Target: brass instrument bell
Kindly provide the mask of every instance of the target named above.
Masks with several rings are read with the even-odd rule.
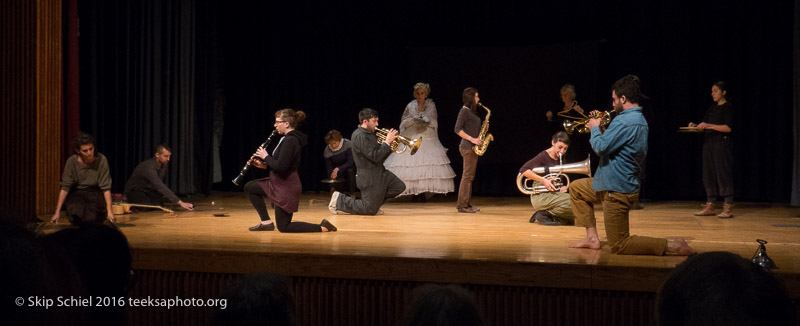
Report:
[[[595,118],[600,120],[600,125],[605,127],[609,125],[611,120],[610,113],[607,111],[600,111],[596,113],[579,119],[574,119],[574,117],[567,117],[562,124],[565,130],[568,134],[572,134],[577,129],[578,132],[583,134],[590,133],[591,130],[585,126],[588,121]]]
[[[415,139],[409,139],[398,134],[395,139],[389,146],[395,153],[400,154],[404,153],[406,150],[410,149],[410,155],[414,155],[418,150],[421,143],[422,137]],[[376,128],[375,131],[379,143],[385,142],[389,130],[382,128]]]
[[[563,187],[568,187],[570,182],[569,177],[565,173],[583,174],[591,177],[591,167],[590,156],[587,155],[587,159],[582,161],[568,164],[561,164],[547,168],[543,167],[538,167],[531,170],[535,173],[540,174],[547,173],[544,178],[550,179],[556,189],[554,191],[558,191]],[[550,191],[543,185],[532,185],[533,180],[527,178],[520,172],[517,177],[516,182],[519,191],[524,194],[528,195],[541,193]]]

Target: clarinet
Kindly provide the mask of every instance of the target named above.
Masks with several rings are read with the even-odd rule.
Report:
[[[232,183],[236,185],[236,186],[240,186],[241,181],[249,170],[252,165],[252,159],[251,159],[247,161],[245,165],[241,170],[239,174],[236,178],[232,180]],[[260,147],[267,148],[273,139],[276,134],[277,136],[277,130],[273,130],[272,132],[267,139]],[[259,158],[254,158],[257,159],[261,159]]]

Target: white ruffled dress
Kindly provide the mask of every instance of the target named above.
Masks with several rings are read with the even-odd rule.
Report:
[[[438,115],[433,99],[426,99],[424,103],[425,107],[424,111],[419,110],[417,101],[413,100],[406,106],[399,129],[400,135],[410,139],[422,138],[419,150],[413,155],[407,152],[400,154],[391,154],[384,162],[384,166],[400,178],[406,185],[406,189],[401,195],[415,195],[423,193],[437,193],[444,194],[454,191],[454,171],[450,165],[450,161],[446,154],[447,149],[443,147],[438,138]]]

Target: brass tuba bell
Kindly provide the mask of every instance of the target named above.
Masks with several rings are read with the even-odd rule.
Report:
[[[591,169],[590,156],[587,156],[587,159],[579,162],[549,167],[538,167],[530,170],[538,174],[548,173],[543,177],[551,180],[556,188],[555,191],[559,191],[563,187],[568,187],[570,182],[569,177],[565,173],[570,173],[583,174],[591,177]],[[527,195],[536,194],[550,191],[543,185],[533,185],[533,180],[527,178],[521,173],[519,173],[516,180],[517,186],[520,192]]]
[[[421,143],[422,137],[415,139],[409,139],[398,134],[395,139],[389,146],[395,153],[399,154],[403,153],[410,148],[410,155],[414,155],[419,148]],[[385,142],[389,130],[382,128],[376,128],[375,131],[379,143]]]

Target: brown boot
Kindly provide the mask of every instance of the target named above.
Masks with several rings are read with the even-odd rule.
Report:
[[[722,212],[718,215],[716,216],[719,218],[730,218],[734,217],[731,210],[733,205],[734,204],[723,204],[723,208]]]
[[[699,211],[695,211],[694,214],[696,216],[712,216],[716,215],[715,210],[715,204],[712,202],[706,202],[703,207],[704,208]]]

